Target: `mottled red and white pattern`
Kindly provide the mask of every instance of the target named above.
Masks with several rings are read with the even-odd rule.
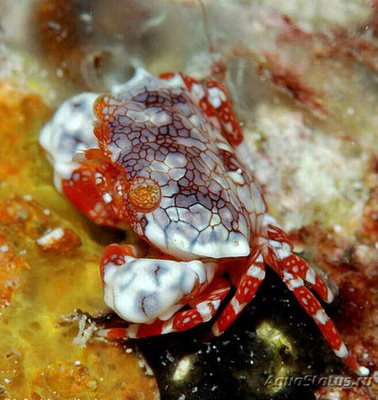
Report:
[[[191,95],[186,86],[185,79],[178,74],[164,81],[152,77],[141,70],[125,91],[116,99],[110,96],[102,96],[98,101],[96,110],[100,123],[100,147],[123,172],[123,179],[127,182],[132,182],[136,179],[143,179],[147,182],[154,182],[160,187],[160,205],[149,213],[139,212],[131,207],[127,211],[129,220],[134,231],[165,253],[187,260],[202,257],[222,258],[249,255],[251,236],[256,229],[256,216],[264,214],[266,207],[259,193],[254,191],[253,178],[237,158],[222,131],[221,122],[217,117],[216,106],[220,108],[222,93],[225,101],[225,93],[213,83],[206,93],[204,88],[197,83],[192,84],[192,91],[196,95]],[[212,94],[211,102],[205,103],[205,96],[216,89],[218,94]],[[126,204],[130,203],[127,188],[122,193]],[[200,104],[207,104],[206,113],[202,111]],[[220,110],[224,115],[228,110]]]
[[[104,284],[106,304],[130,324],[121,328],[104,329],[98,333],[107,337],[142,337],[187,330],[214,317],[213,333],[220,336],[253,298],[265,276],[265,266],[269,265],[282,279],[317,325],[335,352],[357,373],[368,374],[368,369],[359,366],[350,354],[335,327],[312,292],[307,287],[315,291],[323,301],[332,302],[334,294],[322,277],[305,260],[294,253],[292,243],[269,214],[259,187],[246,163],[250,156],[244,146],[242,133],[225,89],[221,84],[211,79],[201,82],[181,74],[168,73],[156,78],[140,68],[132,80],[95,100],[94,110],[96,119],[94,131],[99,145],[87,150],[80,161],[80,167],[62,179],[63,191],[72,202],[96,223],[118,227],[128,223],[139,237],[150,244],[150,250],[146,255],[135,246],[114,244],[107,247],[101,261],[101,274]],[[233,285],[235,292],[222,311],[216,313]]]

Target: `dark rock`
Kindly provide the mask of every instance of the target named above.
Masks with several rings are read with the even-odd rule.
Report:
[[[274,274],[270,272],[254,300],[226,333],[218,338],[207,340],[211,325],[206,325],[184,333],[166,335],[137,341],[137,345],[152,369],[159,384],[162,400],[213,400],[232,399],[239,400],[292,399],[314,399],[315,382],[298,382],[280,387],[273,384],[275,378],[292,377],[311,375],[329,374],[337,367],[338,361],[321,337],[314,323],[300,307],[295,299]]]

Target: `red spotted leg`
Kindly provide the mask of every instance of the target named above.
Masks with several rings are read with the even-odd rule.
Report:
[[[303,279],[297,274],[293,272],[293,267],[288,272],[286,260],[291,255],[287,253],[288,249],[284,247],[279,247],[276,242],[268,248],[265,258],[266,262],[270,265],[281,278],[289,289],[292,291],[302,307],[314,321],[325,338],[337,356],[342,359],[351,369],[359,375],[368,375],[370,371],[366,368],[358,365],[357,361],[349,352],[347,348],[335,326],[319,302],[311,291],[306,287]]]
[[[268,224],[267,229],[267,234],[269,239],[269,243],[271,247],[275,248],[275,252],[281,254],[282,258],[278,262],[280,269],[299,276],[301,278],[318,294],[323,301],[330,303],[334,300],[335,293],[327,284],[323,277],[312,268],[306,260],[293,252],[293,244],[287,236],[285,232],[275,225]]]
[[[112,203],[114,199],[107,189],[108,185],[105,176],[100,169],[95,163],[85,163],[73,172],[69,179],[62,179],[62,187],[65,195],[80,211],[96,224],[118,227],[120,225],[120,221],[113,212]]]
[[[256,293],[265,276],[265,264],[262,256],[260,253],[256,253],[249,261],[247,265],[247,269],[242,273],[241,277],[236,278],[236,292],[221,314],[217,319],[212,328],[212,333],[216,336],[223,334],[243,310],[248,303],[252,300]],[[235,269],[230,271],[235,271]]]
[[[305,310],[313,319],[337,356],[343,359],[348,366],[354,371],[359,374],[363,374],[365,369],[360,367],[359,366],[355,358],[349,352],[347,348],[335,326],[318,301],[308,288],[306,288],[302,279],[298,276],[296,276],[284,271],[283,275],[283,279],[288,288],[292,291],[297,299]]]
[[[235,147],[243,141],[243,136],[241,128],[235,116],[233,106],[225,86],[220,82],[210,78],[203,81],[199,81],[189,76],[179,73],[166,73],[160,75],[160,79],[170,80],[174,83],[177,79],[181,79],[187,89],[198,103],[198,104],[205,114],[212,120],[217,121],[223,134],[232,146]]]
[[[232,103],[224,85],[217,81],[212,79],[208,79],[203,83],[206,91],[206,95],[200,104],[201,107],[204,108],[206,113],[210,116],[214,115],[219,121],[221,125],[223,134],[228,140],[232,147],[236,148],[243,140],[243,134],[239,123],[235,116],[235,114]]]

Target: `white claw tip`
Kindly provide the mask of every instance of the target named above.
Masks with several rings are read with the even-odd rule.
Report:
[[[328,291],[327,295],[328,297],[326,301],[328,303],[332,303],[334,299],[334,292],[329,288],[328,287]]]
[[[370,370],[367,368],[363,366],[360,366],[358,369],[360,376],[368,376],[370,374]]]

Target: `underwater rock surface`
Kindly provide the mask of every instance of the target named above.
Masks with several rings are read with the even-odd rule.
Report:
[[[336,371],[341,372],[342,366],[320,337],[315,325],[300,307],[276,276],[270,271],[258,294],[242,315],[223,336],[209,340],[207,336],[210,325],[181,334],[172,334],[133,342],[141,352],[152,369],[157,380],[162,400],[180,399],[184,400],[214,400],[233,399],[237,400],[294,399],[315,399],[314,391],[316,384],[297,384],[285,386],[285,378],[309,375],[325,376]]]

